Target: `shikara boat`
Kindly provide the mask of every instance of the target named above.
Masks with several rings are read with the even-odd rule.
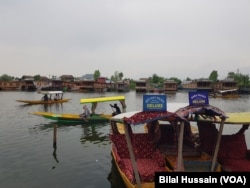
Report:
[[[210,96],[213,98],[217,98],[232,99],[236,99],[240,97],[238,90],[239,89],[231,89],[227,90],[219,90],[213,93],[212,92]]]
[[[41,94],[43,97],[41,99],[37,100],[16,100],[17,102],[21,102],[29,105],[42,104],[47,104],[62,103],[70,101],[72,99],[64,98],[63,97],[63,93],[64,95],[63,91],[40,91],[39,94]],[[47,99],[44,98],[44,96],[47,96]]]
[[[80,114],[78,113],[73,114],[75,113],[70,114],[68,113],[58,114],[51,112],[43,112],[39,111],[37,112],[33,112],[30,114],[38,115],[44,117],[48,119],[54,120],[58,122],[65,123],[91,123],[104,122],[108,122],[112,116],[112,113],[108,114],[103,113],[99,114],[95,113],[95,111],[99,103],[114,101],[118,101],[121,103],[123,112],[125,111],[126,107],[125,101],[125,97],[123,96],[110,96],[108,97],[86,98],[80,100],[80,104],[85,104],[89,103],[92,104],[91,111],[91,116],[90,116],[86,118],[81,118]]]
[[[199,146],[199,142],[192,132],[188,115],[194,114],[197,116],[204,116],[215,118],[223,125],[224,121],[227,117],[223,111],[210,105],[196,106],[188,106],[175,112],[167,111],[164,97],[165,95],[144,95],[143,110],[123,113],[111,118],[110,123],[112,132],[110,135],[112,157],[123,180],[127,187],[137,188],[135,187],[150,188],[155,187],[155,176],[156,172],[164,173],[179,172],[216,172],[221,171],[221,165],[217,162],[217,157],[219,142],[219,134],[212,138],[217,141],[217,146],[215,152],[211,155],[207,153]]]
[[[214,140],[212,139],[211,135],[215,136],[219,135],[220,139],[220,145],[216,147],[216,152],[218,149],[218,155],[217,159],[221,166],[222,171],[237,172],[250,172],[250,150],[246,141],[245,135],[246,133],[245,131],[249,128],[250,122],[250,112],[236,112],[234,113],[227,113],[228,118],[224,121],[224,129],[227,128],[232,130],[233,134],[226,134],[222,132],[223,126],[218,130],[216,125],[221,123],[217,120],[219,119],[214,119],[201,117],[196,120],[199,129],[200,135],[200,143],[201,145],[207,153],[212,154],[213,149],[216,145]]]
[[[209,155],[213,156],[213,161],[217,160],[221,166],[221,171],[242,172],[250,172],[250,154],[245,137],[245,131],[249,128],[250,122],[250,112],[245,112],[227,113],[226,115],[219,109],[206,103],[197,105],[195,104],[186,106],[175,111],[178,115],[182,117],[186,117],[191,123],[196,122],[198,128],[199,136],[199,148],[203,150],[203,152]],[[228,134],[223,133],[224,126],[228,130],[234,130],[233,134]],[[199,98],[198,101],[205,101],[206,99]],[[216,118],[217,115],[220,118]]]

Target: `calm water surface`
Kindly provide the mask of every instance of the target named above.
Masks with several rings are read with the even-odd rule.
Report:
[[[80,99],[86,97],[120,95],[122,93],[104,93],[100,94],[96,93],[65,93],[64,97],[73,99],[70,102],[59,105],[55,104],[46,108],[42,105],[24,105],[15,101],[18,99],[40,99],[42,96],[34,92],[0,92],[0,103],[1,107],[0,112],[1,116],[0,123],[0,149],[1,153],[0,158],[1,163],[0,168],[0,187],[7,188],[45,188],[43,187],[78,188],[82,187],[89,188],[117,188],[125,187],[124,186],[115,168],[112,164],[111,151],[110,143],[108,137],[110,130],[109,123],[98,124],[74,125],[58,125],[56,137],[57,149],[53,148],[53,133],[55,122],[29,113],[35,111],[50,111],[60,113],[82,113],[82,105],[80,105]],[[222,109],[226,112],[250,111],[250,95],[243,95],[240,99],[233,100],[211,99],[209,103]],[[138,94],[132,91],[127,93],[123,93],[126,97],[127,111],[142,109],[142,98],[143,94]],[[177,94],[167,95],[168,102],[188,103],[187,93],[178,92]],[[113,112],[108,103],[103,103],[98,106],[96,112]],[[234,127],[225,128],[225,133],[233,133],[238,129]],[[249,129],[246,132],[248,148],[250,146]]]

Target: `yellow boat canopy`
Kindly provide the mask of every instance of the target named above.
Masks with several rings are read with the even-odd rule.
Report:
[[[125,96],[108,96],[110,97],[106,97],[90,98],[85,98],[80,100],[81,105],[82,104],[87,103],[102,102],[115,101],[119,101],[123,100],[123,101],[125,100]]]
[[[224,124],[232,124],[241,126],[244,125],[250,125],[250,112],[234,112],[232,113],[228,113],[226,114],[228,118],[225,120]],[[209,118],[205,119],[201,117],[200,116],[199,121],[211,121],[215,123],[220,123],[220,119],[213,119]]]
[[[228,117],[228,119],[226,119],[225,124],[240,124],[238,125],[245,124],[250,124],[250,112],[236,112],[234,113],[227,113]]]
[[[125,112],[126,108],[125,100],[125,96],[110,96],[106,97],[102,97],[90,98],[85,98],[80,100],[80,104],[91,103],[92,103],[92,107],[91,108],[92,114],[95,114],[95,110],[97,106],[97,103],[103,102],[116,101],[120,101],[123,110],[121,111]]]

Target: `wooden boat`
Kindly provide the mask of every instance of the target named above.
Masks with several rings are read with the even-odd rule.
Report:
[[[216,119],[200,117],[197,121],[199,128],[200,133],[201,131],[200,138],[201,144],[205,149],[207,153],[211,153],[211,151],[215,145],[215,141],[206,135],[215,135],[213,136],[219,135],[221,141],[220,143],[219,150],[217,147],[218,153],[218,160],[221,165],[222,171],[239,172],[250,172],[250,149],[248,149],[247,143],[245,137],[245,131],[249,128],[250,122],[250,112],[238,112],[234,113],[227,113],[228,118],[224,121],[224,126],[227,127],[235,133],[231,134],[222,134],[223,126],[218,132],[217,128],[216,130],[214,125],[221,123]]]
[[[95,113],[96,108],[98,103],[114,101],[119,101],[121,104],[123,108],[123,112],[125,111],[126,107],[125,101],[125,97],[123,96],[110,96],[108,97],[86,98],[80,100],[80,104],[85,104],[90,103],[92,104],[91,111],[91,116],[86,118],[82,118],[81,119],[80,114],[73,113],[71,114],[67,113],[60,114],[56,114],[52,112],[33,112],[30,114],[38,115],[44,117],[48,119],[54,120],[58,122],[65,123],[89,123],[104,122],[108,122],[112,116],[112,114],[104,114],[106,113],[99,114]]]
[[[206,153],[200,148],[196,148],[194,140],[190,139],[192,137],[190,123],[187,116],[193,113],[197,115],[205,115],[220,119],[222,125],[226,117],[227,117],[223,111],[210,105],[198,108],[187,107],[177,113],[167,111],[164,102],[165,101],[160,98],[165,95],[151,95],[152,101],[146,97],[145,98],[143,106],[143,111],[133,111],[120,114],[111,118],[110,123],[112,132],[110,135],[112,155],[118,170],[123,180],[127,187],[137,187],[148,188],[155,187],[155,172],[166,172],[166,173],[179,171],[192,172],[198,171],[202,172],[221,171],[221,167],[216,158],[217,158],[216,151],[213,156]],[[218,136],[212,138],[215,139],[220,137]],[[147,110],[148,106],[152,110]]]
[[[219,98],[232,99],[239,98],[240,96],[238,92],[238,89],[231,89],[227,90],[219,90],[213,93],[212,92],[210,96],[214,98]]]
[[[17,100],[15,101],[20,102],[31,105],[40,104],[47,104],[62,103],[70,101],[72,99],[64,98],[63,97],[63,93],[64,95],[63,91],[40,91],[39,94],[42,94],[44,96],[47,95],[48,96],[48,100],[43,100],[43,97],[41,99],[37,100]]]
[[[213,161],[217,160],[221,166],[221,171],[248,172],[250,172],[250,151],[247,147],[245,136],[245,131],[249,128],[250,122],[250,112],[227,113],[227,119],[224,114],[220,111],[222,110],[207,104],[193,105],[189,105],[185,107],[178,109],[176,112],[179,116],[188,118],[192,122],[196,122],[198,127],[199,137],[200,146],[206,154],[213,156]],[[224,125],[231,130],[239,130],[233,134],[223,134]],[[200,97],[199,101],[206,101],[202,100]],[[217,115],[221,118],[216,118]],[[213,139],[217,137],[217,140]]]

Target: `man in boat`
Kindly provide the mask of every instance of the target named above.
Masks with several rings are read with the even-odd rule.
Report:
[[[115,112],[112,113],[112,116],[114,116],[121,113],[121,111],[118,105],[116,103],[113,105],[110,104],[111,107],[114,108],[115,108]]]
[[[55,101],[57,101],[61,98],[59,98],[59,94],[56,94],[54,98]]]
[[[42,98],[43,101],[48,101],[48,99],[49,99],[47,94],[45,94]]]
[[[85,104],[83,107],[84,111],[81,115],[80,113],[80,117],[84,119],[88,118],[90,115],[91,115],[89,110]]]

